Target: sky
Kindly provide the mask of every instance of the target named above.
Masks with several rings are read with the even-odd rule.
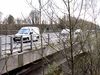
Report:
[[[24,17],[25,16],[29,16],[28,15],[32,9],[30,7],[27,3],[26,0],[0,0],[0,12],[4,13],[3,14],[4,17],[5,15],[5,17],[9,15],[10,14],[14,16],[15,18],[22,17],[22,13]]]
[[[6,17],[10,14],[14,16],[14,18],[22,18],[24,17],[22,16],[27,17],[33,8],[28,5],[27,1],[30,2],[32,1],[30,0],[0,0],[0,12],[4,13],[3,14],[3,17]],[[62,5],[64,5],[62,1],[63,0],[52,0],[61,8],[66,8]],[[33,5],[32,3],[33,6],[34,4],[34,7],[39,9],[38,0],[32,0]],[[97,3],[97,8],[100,8],[100,1],[98,0],[97,0],[96,5]],[[41,0],[44,5],[45,3],[46,2],[49,0]],[[59,13],[59,15],[63,16],[58,12],[60,11],[59,10],[54,10],[58,13]],[[100,22],[100,18],[98,16],[98,24]],[[79,14],[78,10],[75,14],[77,15],[78,12]],[[92,12],[88,13],[91,14],[91,13]],[[94,1],[96,0],[91,0]]]
[[[22,16],[21,13],[25,16],[29,15],[30,11],[31,13],[32,8],[28,5],[27,1],[30,2],[31,0],[0,0],[0,12],[4,13],[2,14],[6,16],[10,14],[14,16],[14,17],[18,17]],[[34,6],[34,7],[38,8],[38,0],[32,0],[32,3],[35,3],[33,4]],[[61,1],[60,3],[60,1],[60,0],[59,1],[58,3],[57,1],[58,5],[61,4],[62,7]],[[41,0],[42,2],[45,1],[44,2],[48,0],[43,0],[43,1]],[[55,0],[55,1],[56,1],[57,0]],[[43,4],[44,4],[45,3],[43,3]]]

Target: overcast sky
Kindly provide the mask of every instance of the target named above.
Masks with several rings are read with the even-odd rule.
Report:
[[[27,3],[26,4],[26,0],[0,0],[0,11],[4,14],[2,15],[6,16],[10,14],[14,16],[15,18],[20,17],[21,17],[21,12],[24,16],[27,15],[28,15],[31,10],[31,9]]]
[[[22,18],[22,14],[23,14],[23,16],[25,16],[25,17],[28,16],[32,9],[27,3],[26,0],[0,0],[0,12],[2,12],[3,13],[3,17],[5,17],[8,16],[10,14],[14,16],[14,18],[19,18],[20,17]],[[53,0],[60,8],[63,7],[64,4],[62,3],[62,0]],[[32,0],[32,3],[33,3],[34,7],[38,8],[39,5],[37,4],[38,3],[38,0]],[[97,0],[97,7],[100,8],[100,1],[99,0]],[[43,2],[44,1],[44,2],[49,0],[41,0]],[[31,0],[28,0],[30,2]],[[94,2],[95,0],[93,0]],[[21,14],[21,13],[23,13]],[[43,3],[44,4],[44,3]],[[77,13],[77,12],[76,12]],[[90,12],[91,13],[91,12]],[[99,19],[99,18],[98,18]],[[100,22],[100,21],[99,22]]]
[[[26,1],[26,0],[0,0],[0,10],[3,13],[3,15],[9,15],[9,14],[12,14],[14,17],[20,17],[22,12],[23,13],[23,15],[28,15],[29,13],[33,9],[28,5],[27,1],[29,1],[30,2],[31,0],[28,0]],[[38,7],[38,0],[32,0],[32,2],[34,6],[35,7],[37,8]],[[60,5],[60,7],[62,7],[62,3],[61,3],[61,0],[55,0],[59,6]],[[41,0],[42,2],[44,1],[44,2],[47,2],[48,0],[43,0],[43,1]],[[44,4],[44,3],[43,4]]]

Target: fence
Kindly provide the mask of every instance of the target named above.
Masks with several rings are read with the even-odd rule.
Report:
[[[21,41],[17,42],[14,42],[13,39],[14,36],[10,35],[11,36],[6,36],[5,34],[6,38],[9,38],[7,40],[8,42],[5,41],[5,43],[1,43],[5,40],[3,37],[0,37],[0,57],[2,57],[4,55],[12,54],[18,52],[22,52],[28,50],[34,50],[38,48],[41,48],[41,40],[39,39],[38,38],[38,42],[33,42],[33,38],[32,37],[34,36],[30,35],[31,40],[30,41],[26,41],[26,43],[23,39],[23,36],[20,37]],[[60,42],[59,41],[58,37],[59,39],[59,34],[57,33],[58,34],[52,33],[46,33],[41,36],[43,36],[42,40],[43,39],[43,46],[48,45],[50,45],[50,43]]]

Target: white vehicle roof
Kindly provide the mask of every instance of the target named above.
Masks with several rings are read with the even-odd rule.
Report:
[[[66,34],[70,32],[70,30],[66,28],[67,29],[63,29],[61,32],[61,34]]]
[[[23,27],[19,30],[17,34],[23,34],[27,32],[27,33],[34,32],[36,34],[40,34],[39,28],[37,27],[33,27],[29,26],[27,27]],[[24,29],[25,31],[23,31]],[[26,31],[26,30],[27,30],[28,31]]]
[[[40,29],[37,27],[33,27],[29,26],[27,27],[23,27],[20,29],[27,29],[27,28],[31,29],[35,28],[36,29]]]
[[[80,29],[76,29],[75,32],[76,33],[82,32],[82,30]]]

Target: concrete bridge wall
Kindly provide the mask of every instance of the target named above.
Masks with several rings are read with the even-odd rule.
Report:
[[[43,47],[43,49],[39,48],[41,49],[34,50],[30,50],[15,54],[10,55],[2,58],[0,60],[0,73],[2,74],[8,72],[6,71],[11,71],[12,70],[20,67],[35,61],[42,58],[44,55],[44,57],[50,55],[51,55],[59,51],[61,49],[58,49],[58,47],[61,48],[60,45],[61,44],[59,44],[55,46],[55,49],[54,49],[49,46]]]

